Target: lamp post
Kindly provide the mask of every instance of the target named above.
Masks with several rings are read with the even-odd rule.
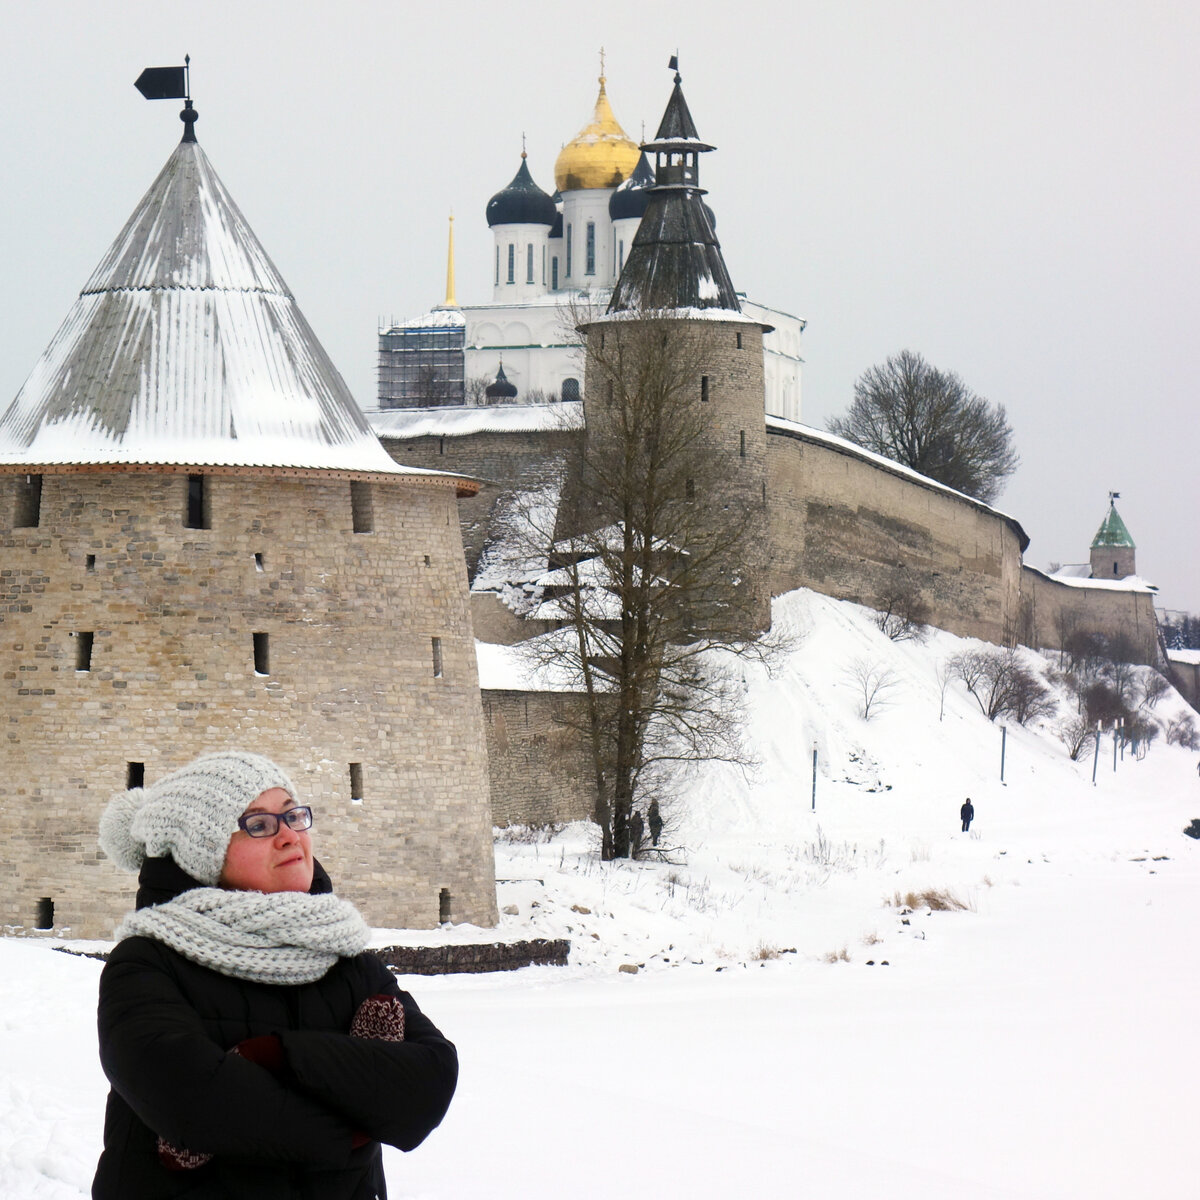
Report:
[[[816,792],[817,770],[818,745],[815,739],[812,745],[812,789],[811,802],[812,810],[815,814]]]

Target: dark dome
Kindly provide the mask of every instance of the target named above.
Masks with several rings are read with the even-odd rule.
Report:
[[[491,198],[487,204],[486,214],[489,227],[510,224],[530,224],[553,225],[557,213],[551,197],[536,185],[530,174],[523,154],[520,168],[510,184]]]
[[[486,387],[485,394],[489,402],[500,402],[513,399],[518,395],[518,389],[507,378],[501,364],[495,381]]]
[[[614,190],[608,204],[609,218],[613,221],[628,218],[641,218],[644,214],[647,201],[647,189],[654,185],[655,179],[653,170],[646,155],[642,152],[637,166],[631,176]]]

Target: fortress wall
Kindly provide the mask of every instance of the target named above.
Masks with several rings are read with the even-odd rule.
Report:
[[[1015,638],[1020,604],[1021,541],[1015,525],[998,513],[834,447],[818,438],[769,426],[767,448],[771,591],[775,595],[801,586],[877,608],[886,592],[899,582],[914,588],[929,606],[929,622],[957,634],[1005,644]]]
[[[477,496],[459,499],[459,512],[468,578],[473,578],[484,546],[495,539],[499,517],[512,494],[534,486],[551,475],[556,460],[578,435],[574,430],[552,430],[548,431],[477,433],[460,437],[426,436],[404,440],[386,436],[381,440],[394,461],[404,465],[459,473],[483,480],[486,484]]]
[[[1023,567],[1021,580],[1022,598],[1021,641],[1037,648],[1060,648],[1064,638],[1075,632],[1093,632],[1113,636],[1125,635],[1130,639],[1141,662],[1153,665],[1159,661],[1158,633],[1152,593],[1107,587],[1088,587],[1062,583],[1033,568]]]
[[[596,791],[586,734],[578,727],[584,718],[584,697],[569,693],[484,690],[483,699],[488,756],[494,801],[493,816],[496,825],[542,825],[588,819],[594,810]]]
[[[470,605],[474,635],[479,641],[500,645],[515,645],[558,627],[562,623],[546,620],[523,619],[517,616],[500,599],[496,592],[471,592]]]
[[[211,529],[185,529],[187,474],[79,473],[44,476],[39,526],[12,528],[20,476],[0,475],[0,685],[5,723],[0,749],[0,836],[11,875],[0,902],[0,923],[30,927],[41,898],[53,899],[56,927],[77,936],[104,937],[133,902],[136,881],[104,860],[95,844],[98,819],[109,797],[126,786],[128,763],[143,763],[147,784],[204,751],[237,745],[278,759],[316,810],[314,845],[340,890],[376,925],[429,927],[439,922],[441,890],[448,891],[453,919],[493,925],[496,909],[483,719],[453,487],[412,481],[371,485],[374,532],[353,533],[349,482],[329,479],[210,477]],[[268,671],[255,672],[254,633],[268,634]],[[90,669],[79,671],[80,632],[93,633]],[[351,763],[361,764],[361,797],[351,795]],[[433,666],[434,637],[440,639],[441,674]]]

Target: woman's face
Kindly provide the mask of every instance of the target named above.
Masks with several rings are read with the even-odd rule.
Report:
[[[231,837],[219,883],[225,889],[267,892],[299,891],[308,892],[313,880],[313,862],[309,830],[294,831],[281,821],[277,833],[271,837],[252,837],[240,828]],[[283,788],[271,788],[264,792],[244,811],[243,816],[256,812],[281,813],[296,806],[292,798]]]

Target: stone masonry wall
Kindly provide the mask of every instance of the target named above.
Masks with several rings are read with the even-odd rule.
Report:
[[[488,690],[482,693],[493,798],[493,819],[497,825],[542,825],[588,819],[594,810],[596,794],[586,736],[577,726],[583,717],[583,697],[565,693]]]
[[[1063,638],[1074,632],[1093,632],[1111,635],[1124,635],[1130,639],[1141,662],[1154,665],[1159,662],[1158,633],[1152,593],[1120,590],[1112,587],[1086,587],[1063,583],[1027,566],[1022,572],[1022,607],[1021,640],[1036,648],[1059,648]]]
[[[75,473],[44,476],[38,527],[12,528],[21,476],[0,475],[0,685],[5,725],[0,745],[0,835],[6,868],[0,923],[29,928],[43,899],[53,900],[55,928],[80,936],[106,936],[133,901],[136,881],[103,859],[95,843],[98,818],[111,795],[125,788],[130,763],[143,763],[147,785],[203,751],[237,746],[277,758],[315,809],[314,847],[339,888],[377,926],[433,927],[445,913],[486,926],[497,920],[482,712],[453,486],[405,481],[370,484],[374,532],[353,533],[349,482],[335,479],[208,477],[212,528],[185,529],[187,474]],[[267,671],[255,672],[255,633],[268,634]],[[90,664],[81,660],[84,632],[93,635]],[[361,787],[351,788],[351,763],[361,766]],[[440,640],[440,673],[435,671],[433,638]]]
[[[771,429],[768,438],[768,497],[771,591],[775,595],[801,586],[877,608],[884,593],[899,581],[907,581],[930,606],[930,623],[960,635],[974,636],[1002,645],[1016,637],[1020,595],[1021,545],[1016,529],[1000,515],[835,448],[821,440]]]
[[[461,437],[427,436],[405,440],[385,437],[382,443],[395,461],[404,465],[459,473],[483,480],[485,484],[476,497],[460,498],[459,509],[468,578],[474,578],[482,548],[495,537],[497,521],[512,494],[535,485],[548,474],[556,457],[574,442],[575,432],[554,430],[537,432],[479,433]]]

